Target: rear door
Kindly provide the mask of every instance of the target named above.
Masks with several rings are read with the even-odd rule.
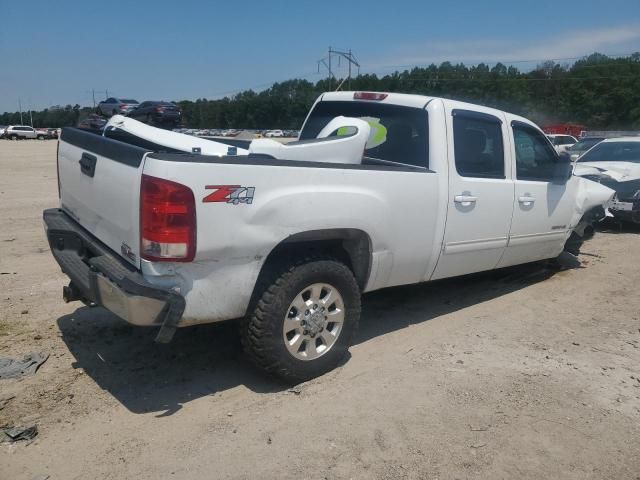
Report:
[[[488,109],[466,110],[464,104],[457,108],[455,102],[448,102],[449,107],[445,107],[447,123],[449,159],[449,195],[445,235],[441,255],[432,279],[436,279],[493,269],[499,262],[506,248],[513,209],[514,188],[508,161],[508,132],[503,113]]]
[[[60,198],[61,208],[86,229],[118,254],[139,268],[139,199],[143,160],[147,150],[77,129],[65,128],[62,133],[58,151],[58,171],[60,186]]]
[[[515,188],[514,213],[509,239],[509,244],[504,256],[500,263],[501,267],[555,257],[561,253],[570,228],[570,223],[575,207],[575,199],[578,182],[574,176],[567,181],[557,179],[560,159],[543,133],[533,125],[512,119],[509,126],[512,140],[512,153],[515,159],[513,172]]]

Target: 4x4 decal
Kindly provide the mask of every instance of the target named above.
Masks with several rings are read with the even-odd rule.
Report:
[[[241,203],[250,204],[252,203],[254,197],[255,187],[243,187],[239,185],[206,185],[205,189],[214,191],[202,199],[204,203],[219,202],[237,205]]]

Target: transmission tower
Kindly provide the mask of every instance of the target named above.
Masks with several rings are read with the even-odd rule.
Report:
[[[348,77],[340,82],[336,89],[336,91],[340,89],[346,80],[348,83],[348,88],[351,89],[352,66],[357,67],[359,73],[360,65],[351,49],[344,51],[336,50],[331,47],[328,48],[328,55],[317,62],[318,68],[318,73],[320,73],[321,66],[323,66],[328,70],[329,90],[332,90],[332,81],[334,77],[332,66],[332,60],[337,58],[338,62],[338,66],[340,66],[341,59],[345,59],[348,63]]]

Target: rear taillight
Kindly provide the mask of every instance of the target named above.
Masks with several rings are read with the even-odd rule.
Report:
[[[354,99],[359,100],[368,100],[379,101],[384,100],[389,95],[385,93],[369,92],[355,92],[354,95]]]
[[[194,195],[190,188],[181,184],[143,174],[141,186],[140,206],[141,258],[153,261],[165,261],[188,262],[194,259],[196,248],[196,216]]]
[[[164,107],[156,107],[155,110],[156,112],[160,113],[164,112]]]

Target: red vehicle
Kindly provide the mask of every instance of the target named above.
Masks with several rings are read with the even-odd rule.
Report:
[[[576,124],[552,124],[552,125],[543,126],[542,130],[547,134],[562,134],[571,135],[577,138],[581,137],[583,132],[587,130],[587,126]]]

